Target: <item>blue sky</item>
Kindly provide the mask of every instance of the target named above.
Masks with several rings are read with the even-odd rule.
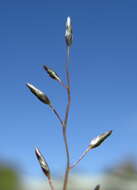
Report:
[[[66,94],[64,89],[57,83],[49,78],[42,68],[44,64],[53,69],[65,80],[65,76],[64,72],[66,57],[66,52],[64,38],[66,16],[71,16],[73,23],[74,40],[71,52],[71,62],[70,69],[71,75],[72,101],[68,132],[69,144],[72,162],[76,160],[84,149],[86,148],[91,139],[97,135],[110,129],[114,130],[112,136],[100,147],[89,153],[87,157],[80,163],[77,169],[78,170],[90,173],[99,173],[104,171],[104,169],[118,163],[129,156],[137,157],[136,145],[137,123],[137,15],[137,2],[132,0],[107,0],[67,1],[63,0],[57,1],[50,0],[40,1],[31,0],[25,1],[8,1],[0,0],[0,7],[0,85],[1,89],[0,98],[0,111],[1,115],[0,124],[0,158],[16,164],[22,171],[26,175],[42,175],[36,160],[34,153],[34,147],[38,146],[46,157],[52,172],[62,174],[65,164],[65,160],[63,140],[61,133],[61,128],[59,123],[49,108],[37,100],[28,90],[25,85],[28,82],[34,84],[48,95],[59,112],[63,115],[65,109],[66,99]]]

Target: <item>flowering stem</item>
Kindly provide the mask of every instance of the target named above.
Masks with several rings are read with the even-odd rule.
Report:
[[[63,135],[65,147],[66,151],[67,161],[65,174],[64,179],[63,190],[66,190],[67,189],[67,185],[68,181],[69,171],[70,159],[68,147],[67,138],[66,132],[66,128],[64,126],[63,131]]]
[[[67,104],[65,118],[64,123],[64,127],[67,128],[68,115],[69,113],[71,100],[70,91],[70,80],[69,69],[69,65],[70,59],[69,61],[70,55],[70,47],[67,47],[67,58],[66,71],[67,85],[67,89],[68,103]]]
[[[70,80],[69,71],[69,67],[70,59],[69,61],[70,55],[70,48],[71,47],[67,46],[67,57],[66,70],[67,86],[68,86],[67,89],[68,102],[67,104],[65,116],[64,122],[63,133],[64,142],[66,151],[67,162],[66,167],[65,175],[64,179],[63,190],[66,190],[67,189],[68,179],[69,174],[70,158],[68,146],[67,137],[67,126],[68,118],[70,107],[71,102],[70,87]]]

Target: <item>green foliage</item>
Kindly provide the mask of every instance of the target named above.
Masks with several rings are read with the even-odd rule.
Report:
[[[7,166],[1,165],[0,166],[0,190],[20,190],[22,189],[18,187],[20,187],[20,182],[19,177],[16,170],[13,169]]]

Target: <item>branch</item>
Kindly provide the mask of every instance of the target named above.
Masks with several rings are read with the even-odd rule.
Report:
[[[54,113],[61,124],[62,127],[64,127],[64,123],[59,114],[53,106],[54,105],[49,104],[51,105],[49,105],[51,109]]]
[[[77,161],[71,166],[70,165],[70,170],[74,168],[86,155],[90,150],[88,147],[81,155]]]

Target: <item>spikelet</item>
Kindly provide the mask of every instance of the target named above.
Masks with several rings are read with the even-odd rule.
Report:
[[[107,137],[111,135],[112,131],[111,129],[110,131],[106,131],[108,132],[102,134],[91,140],[90,145],[89,143],[89,148],[92,149],[98,147],[100,144],[101,146],[101,144]]]
[[[50,171],[47,163],[45,159],[38,148],[35,148],[35,153],[41,168],[44,174],[48,177],[50,176]]]
[[[50,105],[50,101],[48,97],[41,91],[31,84],[29,83],[26,84],[27,86],[30,90],[39,100],[45,104]]]
[[[72,29],[72,25],[71,18],[69,17],[67,17],[66,26],[65,38],[67,46],[69,46],[69,48],[72,44],[73,38]]]
[[[46,66],[44,65],[43,67],[44,69],[52,79],[56,80],[60,82],[61,80],[57,74],[56,72],[51,69],[50,69]]]

